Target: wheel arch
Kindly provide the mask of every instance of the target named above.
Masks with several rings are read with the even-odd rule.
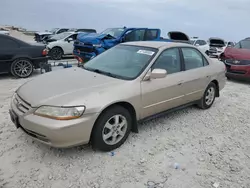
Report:
[[[111,108],[115,106],[120,106],[126,109],[127,109],[130,114],[132,118],[132,127],[131,131],[136,133],[140,132],[138,130],[137,117],[135,109],[131,103],[123,101],[118,101],[120,102],[116,102],[109,105],[103,108],[95,122],[91,132],[90,139],[92,136],[95,124],[104,112]],[[90,140],[91,142],[91,139]]]
[[[220,92],[219,87],[219,82],[215,79],[210,82],[213,83],[214,83],[216,87],[216,97],[219,97],[220,95],[220,94],[219,90]]]
[[[56,45],[56,46],[51,47],[50,51],[55,48],[58,48],[62,50],[62,51],[64,55],[64,51],[63,48],[60,46]]]

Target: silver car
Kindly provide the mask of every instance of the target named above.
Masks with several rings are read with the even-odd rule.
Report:
[[[137,121],[148,119],[164,113],[178,108],[196,104],[203,109],[207,109],[211,107],[216,97],[219,97],[220,91],[225,85],[226,80],[225,75],[225,65],[221,62],[217,61],[213,61],[195,47],[190,44],[158,42],[131,42],[118,45],[105,52],[86,63],[83,68],[72,68],[45,74],[37,77],[21,86],[14,94],[11,103],[10,116],[16,127],[21,129],[36,140],[55,147],[69,147],[84,144],[91,143],[93,147],[105,151],[113,150],[123,144],[131,131],[138,132],[137,125]]]

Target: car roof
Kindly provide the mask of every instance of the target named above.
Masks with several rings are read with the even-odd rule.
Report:
[[[153,41],[139,41],[135,42],[131,42],[121,43],[124,45],[128,45],[139,46],[155,48],[159,49],[162,48],[179,47],[184,47],[182,46],[187,47],[185,46],[189,47],[193,47],[193,45],[184,43],[170,42]]]

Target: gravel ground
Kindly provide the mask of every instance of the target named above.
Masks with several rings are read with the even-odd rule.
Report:
[[[106,153],[94,151],[88,146],[79,147],[68,149],[55,149],[34,141],[20,130],[16,130],[9,117],[8,112],[10,98],[15,89],[28,80],[22,79],[13,79],[7,76],[0,76],[0,83],[0,188],[34,188],[38,187],[53,188],[62,188],[66,187],[77,188],[86,188],[90,187],[97,188],[157,188],[161,187],[170,188],[203,188],[220,187],[227,188],[250,187],[250,121],[249,117],[250,111],[250,88],[248,84],[237,82],[228,82],[220,97],[216,99],[213,107],[205,111],[191,107],[142,124],[139,128],[139,134],[132,133],[123,146],[111,153]]]

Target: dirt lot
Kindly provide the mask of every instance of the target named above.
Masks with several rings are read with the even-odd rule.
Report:
[[[7,188],[34,188],[38,187],[53,188],[62,188],[66,187],[77,188],[85,188],[89,187],[102,188],[154,188],[158,187],[173,188],[205,188],[216,187],[217,182],[221,188],[250,187],[250,117],[250,89],[249,85],[237,82],[228,82],[225,88],[211,109],[205,111],[192,107],[173,113],[161,118],[140,125],[139,134],[131,134],[127,142],[120,148],[114,151],[114,156],[110,153],[96,152],[87,146],[68,149],[54,149],[34,141],[20,130],[16,130],[9,117],[8,110],[11,96],[18,87],[28,80],[22,79],[13,79],[7,76],[0,76],[0,187]],[[173,167],[178,162],[177,169]]]

